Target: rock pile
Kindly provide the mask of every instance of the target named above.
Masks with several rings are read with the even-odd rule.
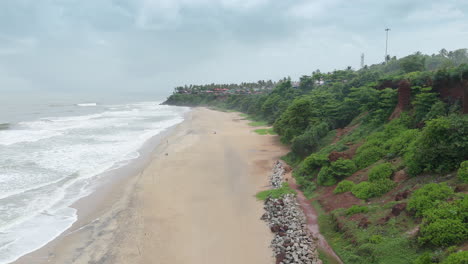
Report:
[[[310,234],[306,226],[306,218],[297,201],[294,194],[288,194],[279,199],[266,198],[264,206],[266,213],[262,216],[262,220],[268,222],[270,229],[275,235],[271,244],[276,260],[276,264],[288,264],[292,263],[303,264],[319,264],[323,263],[318,258],[316,239]],[[285,171],[282,163],[278,161],[275,165],[270,180],[274,188],[280,188],[283,181],[283,176]]]
[[[276,161],[275,165],[274,166],[272,175],[270,177],[270,182],[274,189],[280,188],[281,187],[283,182],[284,182],[283,176],[285,173],[284,165],[283,165],[281,161]]]

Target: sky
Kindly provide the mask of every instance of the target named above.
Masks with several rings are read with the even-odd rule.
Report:
[[[365,54],[365,64],[373,64],[383,61],[385,50],[385,28],[389,26],[389,55],[400,57],[419,51],[430,54],[436,53],[443,48],[450,50],[468,47],[468,0],[391,0],[385,1],[363,0],[115,0],[0,0],[0,92],[64,94],[83,93],[136,93],[156,95],[168,95],[176,85],[214,83],[236,83],[244,81],[275,80],[288,76],[296,79],[317,69],[324,72],[347,67],[359,68],[361,52]]]

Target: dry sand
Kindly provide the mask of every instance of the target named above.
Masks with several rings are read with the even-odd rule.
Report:
[[[152,155],[151,161],[135,176],[119,177],[91,196],[81,200],[75,205],[79,210],[79,219],[69,230],[43,248],[20,259],[17,263],[85,263],[212,264],[247,263],[264,264],[274,263],[269,245],[272,236],[265,223],[259,219],[263,212],[262,203],[256,200],[254,194],[268,187],[268,176],[275,160],[286,153],[286,149],[279,144],[277,137],[257,135],[236,113],[224,113],[198,107],[188,115],[186,121],[176,127],[167,138],[163,139]]]

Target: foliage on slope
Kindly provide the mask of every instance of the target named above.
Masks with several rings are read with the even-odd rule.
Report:
[[[294,168],[293,175],[306,195],[320,197],[330,190],[332,199],[353,195],[369,204],[369,206],[357,206],[326,212],[321,219],[325,234],[340,256],[347,263],[446,263],[466,256],[453,250],[461,246],[468,239],[467,192],[453,191],[457,189],[466,190],[468,147],[468,116],[463,114],[462,103],[456,96],[458,91],[468,88],[468,64],[468,54],[466,50],[448,52],[443,50],[438,54],[430,56],[417,53],[398,60],[394,57],[386,64],[373,65],[356,71],[349,68],[328,73],[314,72],[309,76],[301,77],[299,85],[294,85],[289,78],[281,79],[272,91],[264,94],[244,95],[234,95],[174,94],[168,99],[168,103],[179,105],[208,105],[240,111],[271,124],[283,143],[291,145],[291,152],[285,158]],[[402,106],[397,89],[403,81],[410,84],[409,106]],[[337,130],[348,126],[356,127],[352,131],[333,140]],[[396,179],[399,175],[408,175],[400,179]],[[332,154],[342,158],[332,159]],[[431,262],[424,262],[428,257]]]

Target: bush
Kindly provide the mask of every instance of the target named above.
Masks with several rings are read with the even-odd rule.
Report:
[[[431,223],[439,219],[458,219],[463,222],[468,222],[468,195],[464,194],[463,199],[459,199],[449,202],[444,202],[440,203],[436,206],[431,208],[424,211],[423,215],[424,219],[423,220],[423,224]]]
[[[328,159],[326,155],[323,155],[313,154],[304,159],[304,160],[300,166],[299,166],[297,174],[303,176],[309,176],[313,175],[322,167],[326,165],[328,165]],[[312,177],[307,177],[310,178]]]
[[[462,161],[468,156],[468,115],[454,115],[438,118],[428,121],[426,126],[416,140],[409,145],[407,153],[404,156],[404,160],[408,168],[408,172],[412,175],[417,175],[425,171],[430,172],[437,172],[441,173],[448,172],[457,168]]]
[[[460,242],[468,238],[468,226],[465,224],[468,219],[468,195],[464,195],[464,199],[460,199],[450,202],[444,202],[437,204],[438,205],[424,211],[419,240],[422,244],[431,244],[437,246],[449,246]]]
[[[408,209],[414,210],[417,216],[422,216],[425,211],[433,207],[442,201],[443,201],[450,197],[454,194],[453,190],[445,183],[438,184],[434,183],[430,183],[425,185],[413,193],[408,203]]]
[[[372,197],[370,195],[371,183],[365,181],[355,185],[352,189],[352,191],[353,195],[360,199],[366,200]]]
[[[346,211],[346,215],[348,215],[348,216],[360,213],[365,213],[369,212],[369,211],[368,207],[364,206],[354,205],[353,206],[347,209]]]
[[[371,197],[379,197],[385,194],[391,190],[396,186],[396,183],[391,180],[387,179],[383,179],[372,182],[371,181],[371,186],[370,191]]]
[[[413,263],[414,264],[431,264],[433,263],[432,259],[432,255],[429,253],[427,252],[417,258]]]
[[[352,160],[346,160],[341,158],[336,161],[330,164],[330,166],[322,167],[318,175],[318,184],[325,186],[330,186],[336,184],[337,181],[345,177],[349,176],[356,171],[356,166]]]
[[[391,139],[386,142],[384,148],[388,149],[388,153],[396,156],[403,155],[405,154],[409,145],[419,136],[420,132],[416,129],[409,129],[404,131],[399,135],[398,136]]]
[[[382,180],[380,180],[373,182],[362,182],[354,186],[352,190],[353,195],[360,199],[366,200],[370,198],[377,197],[381,196],[389,191],[394,188],[396,184],[393,181],[386,179]]]
[[[322,167],[317,177],[317,181],[319,185],[326,186],[331,186],[333,185],[337,182],[331,171],[330,167],[326,166],[324,167]]]
[[[384,157],[385,153],[383,149],[381,147],[375,146],[365,147],[363,144],[357,151],[357,153],[354,159],[353,159],[359,170],[367,167]]]
[[[468,181],[468,160],[466,161],[464,161],[461,163],[457,173],[459,179],[464,182],[467,183]]]
[[[464,223],[458,219],[439,219],[427,225],[423,225],[420,230],[420,235],[418,241],[422,244],[431,244],[435,246],[441,246],[445,247],[465,241],[468,237],[467,229]]]
[[[355,186],[354,182],[348,180],[344,180],[340,182],[339,182],[337,186],[334,191],[335,194],[343,193],[346,192],[351,191],[354,186]]]
[[[330,168],[331,172],[335,178],[336,179],[344,178],[345,177],[349,176],[354,173],[357,169],[357,168],[355,164],[352,160],[343,159],[341,158],[336,161],[331,163]]]
[[[468,262],[468,251],[461,251],[459,252],[450,254],[442,263],[443,264],[467,264]]]
[[[377,165],[371,169],[368,177],[370,182],[374,182],[379,180],[388,179],[392,176],[393,172],[393,166],[389,163],[385,163]]]

